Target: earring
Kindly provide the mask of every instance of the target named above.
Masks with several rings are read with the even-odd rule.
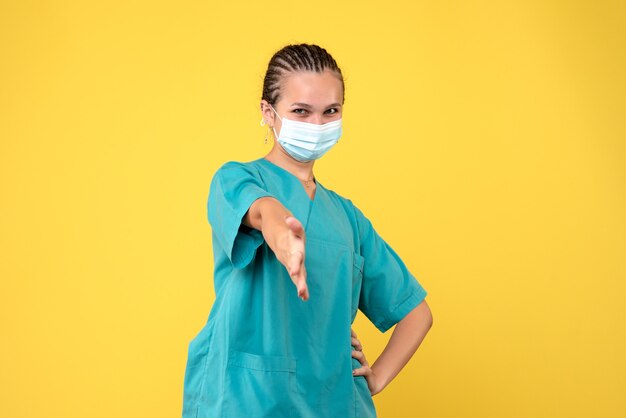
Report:
[[[260,122],[260,126],[264,126],[268,123],[267,122],[263,117]],[[267,144],[267,141],[269,133],[269,125],[268,127],[265,139],[265,144]]]

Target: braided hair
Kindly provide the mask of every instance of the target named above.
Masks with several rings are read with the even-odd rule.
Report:
[[[273,105],[280,99],[280,83],[282,79],[287,73],[299,71],[313,71],[321,74],[325,69],[333,70],[342,83],[342,93],[346,94],[343,76],[339,67],[331,55],[323,48],[317,45],[303,43],[297,44],[287,45],[273,55],[269,62],[265,76],[263,86],[262,99]]]

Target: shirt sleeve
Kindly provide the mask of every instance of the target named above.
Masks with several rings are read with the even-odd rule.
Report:
[[[353,205],[356,215],[359,235],[361,255],[364,259],[362,272],[363,276],[359,302],[359,308],[374,325],[383,333],[400,321],[413,309],[423,301],[428,293],[424,288],[407,268],[404,262],[388,243],[377,233],[369,219],[365,217],[361,210]]]
[[[261,232],[242,223],[243,218],[254,201],[265,196],[276,197],[265,189],[263,182],[255,174],[255,169],[241,162],[229,161],[220,167],[214,175],[211,182],[207,206],[208,219],[213,232],[214,241],[213,245],[220,245],[235,269],[240,269],[246,266],[252,261],[257,249],[263,243],[264,238]]]

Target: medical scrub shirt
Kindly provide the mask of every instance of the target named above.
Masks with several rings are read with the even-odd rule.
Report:
[[[214,283],[216,298],[205,325],[189,344],[184,383],[183,418],[268,417],[274,418],[375,417],[376,411],[365,377],[352,375],[352,370],[362,366],[352,355],[351,327],[358,309],[383,333],[398,322],[424,299],[427,293],[396,253],[375,230],[368,218],[348,199],[325,187],[318,180],[314,199],[310,198],[301,182],[294,174],[264,158],[247,162],[228,161],[212,177],[207,205],[214,255]],[[264,196],[275,197],[301,222],[305,230],[305,262],[309,300],[301,300],[286,268],[280,263],[260,231],[246,226],[241,221],[253,202]]]

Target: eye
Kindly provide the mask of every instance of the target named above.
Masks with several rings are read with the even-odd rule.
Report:
[[[299,108],[298,109],[294,109],[293,112],[294,113],[302,115],[306,114],[307,111],[305,109]],[[301,111],[303,112],[298,112]]]
[[[333,112],[328,113],[330,114],[334,114],[338,112],[337,108],[331,108],[326,111],[326,112],[333,111]]]

